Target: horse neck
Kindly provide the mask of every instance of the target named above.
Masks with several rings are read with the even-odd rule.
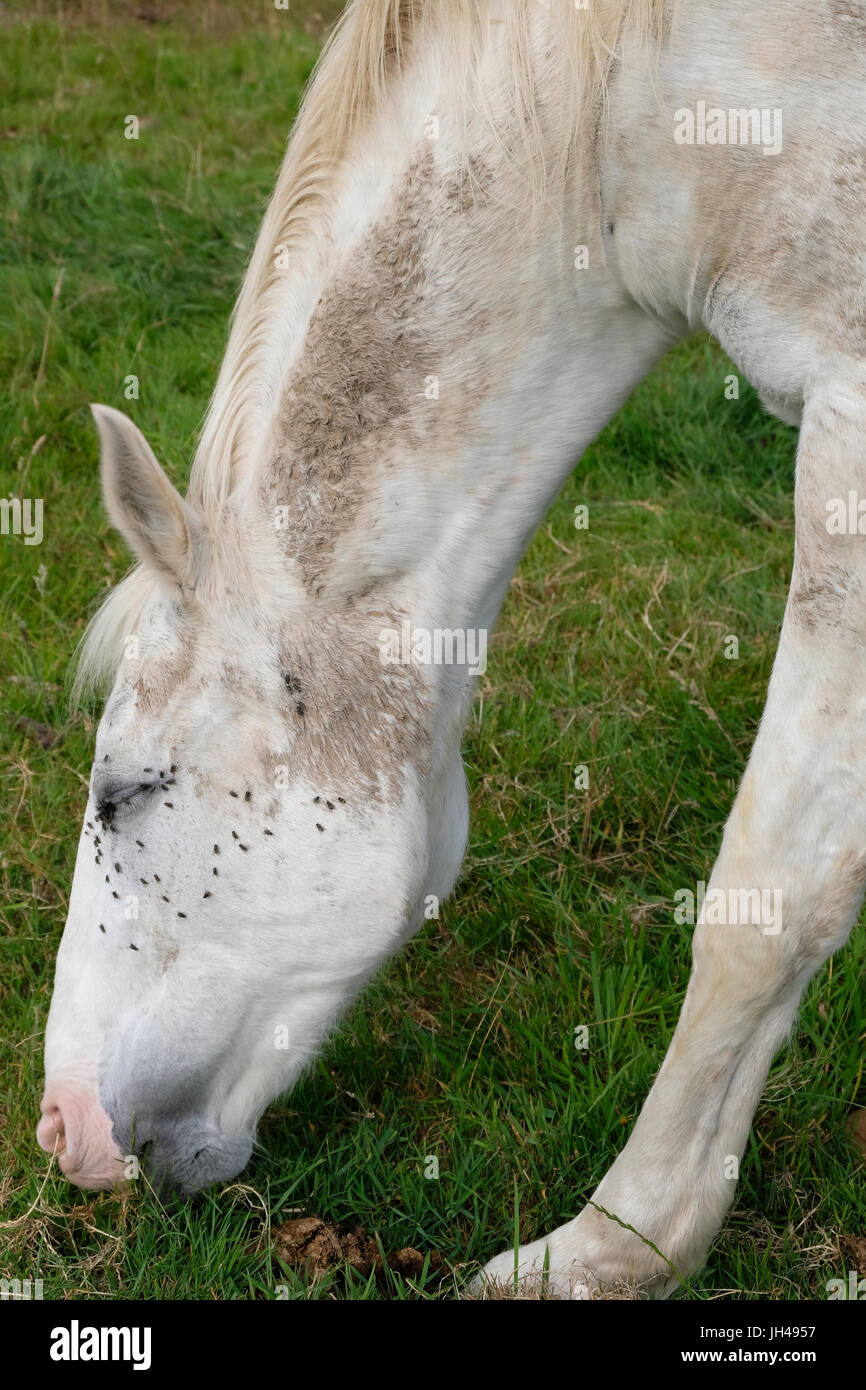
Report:
[[[234,334],[253,336],[261,361],[247,439],[242,492],[273,516],[291,570],[309,599],[338,603],[385,591],[393,607],[452,626],[485,627],[493,622],[515,564],[572,465],[670,341],[635,307],[604,260],[596,200],[589,194],[585,160],[533,205],[526,191],[535,180],[520,130],[479,114],[433,62],[414,66],[358,135],[272,289],[267,316],[239,313]],[[275,218],[266,219],[251,272],[280,246]],[[542,114],[541,137],[549,146],[565,138],[554,117]],[[245,344],[234,340],[227,357],[242,360]],[[550,147],[540,155],[553,165],[559,152]]]

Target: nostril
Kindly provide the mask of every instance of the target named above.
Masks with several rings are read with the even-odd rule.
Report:
[[[47,1108],[44,1112],[37,1128],[37,1141],[43,1149],[50,1154],[60,1154],[65,1152],[66,1146],[65,1124],[62,1113],[59,1107],[55,1105]]]
[[[49,1083],[41,1102],[42,1115],[37,1125],[36,1138],[42,1149],[57,1158],[59,1170],[79,1186],[90,1188],[111,1188],[123,1177],[123,1168],[118,1166],[121,1158],[113,1139],[111,1119],[103,1109],[96,1088],[79,1083],[63,1081]]]

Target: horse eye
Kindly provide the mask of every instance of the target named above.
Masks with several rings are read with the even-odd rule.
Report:
[[[103,781],[94,789],[96,797],[96,816],[104,823],[126,818],[141,809],[159,785],[159,781],[115,782],[108,783]]]

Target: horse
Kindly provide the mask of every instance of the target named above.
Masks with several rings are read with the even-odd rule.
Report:
[[[866,888],[866,761],[863,746],[866,558],[859,525],[828,526],[828,507],[866,487],[866,5],[860,0],[726,0],[496,0],[354,0],[331,35],[306,94],[235,308],[225,356],[182,497],[131,420],[110,405],[95,406],[106,512],[138,561],[89,625],[76,675],[78,689],[106,691],[47,1027],[39,1141],[76,1185],[113,1188],[141,1154],[155,1183],[185,1194],[234,1177],[248,1162],[263,1109],[291,1086],[353,998],[456,884],[469,821],[460,745],[479,670],[477,639],[492,627],[517,562],[577,459],[670,346],[700,327],[715,336],[771,412],[797,427],[793,574],[763,715],[693,932],[691,973],[676,1031],[629,1138],[587,1203],[565,1225],[488,1261],[480,1281],[542,1278],[552,1297],[587,1298],[622,1283],[662,1298],[700,1267],[728,1209],[761,1088],[811,975],[849,936]]]

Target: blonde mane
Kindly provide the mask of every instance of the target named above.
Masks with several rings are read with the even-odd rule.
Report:
[[[296,246],[329,196],[335,173],[352,137],[381,107],[389,87],[420,49],[425,35],[435,32],[469,83],[473,82],[488,24],[502,24],[513,84],[514,111],[529,150],[530,194],[534,199],[556,173],[566,167],[573,150],[591,146],[584,132],[605,108],[607,76],[621,35],[628,31],[648,46],[660,40],[674,0],[589,0],[587,9],[577,9],[572,0],[361,0],[351,0],[331,33],[311,78],[233,313],[228,346],[191,469],[188,498],[216,526],[238,479],[252,462],[251,422],[255,412],[257,386],[262,376],[282,280],[273,255],[276,245]],[[111,593],[88,626],[79,651],[72,696],[76,698],[113,681],[125,634],[132,632],[157,581],[137,566]],[[567,137],[549,169],[538,135],[536,79],[533,69],[532,28],[545,10],[562,59],[562,105],[567,114]]]
[[[536,98],[530,28],[540,6],[546,7],[563,53],[563,100],[572,112],[572,139],[583,126],[585,117],[605,100],[606,80],[618,38],[625,28],[645,39],[661,36],[668,0],[590,0],[587,10],[577,10],[569,0],[396,0],[354,0],[346,8],[324,48],[308,88],[235,308],[228,347],[191,471],[190,498],[207,513],[216,513],[251,460],[246,428],[267,341],[274,299],[280,294],[280,272],[275,263],[274,247],[296,244],[331,187],[331,178],[354,132],[380,108],[391,81],[402,72],[427,31],[435,30],[450,47],[453,63],[471,82],[488,21],[503,24],[512,71],[515,113],[533,147],[528,167],[537,175],[533,191],[544,181],[544,153],[536,136]],[[567,147],[558,153],[563,165],[568,157]]]

